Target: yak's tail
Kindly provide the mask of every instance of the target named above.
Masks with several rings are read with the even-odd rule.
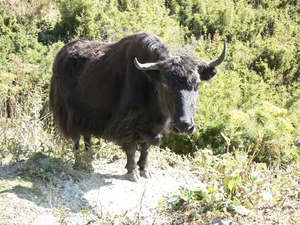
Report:
[[[50,111],[52,111],[54,123],[63,136],[67,138],[71,138],[72,140],[76,140],[79,136],[78,132],[74,132],[73,125],[74,115],[73,110],[69,109],[69,108],[65,99],[60,90],[59,81],[54,75],[51,80],[50,92],[49,95],[50,107]]]

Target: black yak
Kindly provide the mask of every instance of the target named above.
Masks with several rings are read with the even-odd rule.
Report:
[[[170,131],[177,134],[185,133],[190,134],[194,132],[194,116],[197,103],[199,83],[203,80],[210,80],[217,72],[216,66],[223,62],[226,52],[226,45],[224,41],[224,50],[218,59],[208,62],[195,60],[185,56],[173,56],[161,40],[151,33],[141,32],[124,38],[115,43],[109,43],[79,40],[67,44],[57,54],[53,67],[53,75],[51,80],[50,101],[50,107],[53,113],[55,123],[64,136],[73,140],[75,144],[75,166],[82,164],[81,155],[79,148],[80,135],[84,137],[86,152],[89,149],[92,135],[114,142],[120,146],[127,153],[127,162],[126,166],[130,180],[138,181],[140,176],[149,177],[148,164],[148,150],[151,145],[160,145],[163,131]],[[136,150],[142,151],[137,163],[134,158]]]

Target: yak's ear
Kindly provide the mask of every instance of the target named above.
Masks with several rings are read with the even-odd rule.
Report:
[[[218,70],[214,67],[208,67],[204,69],[203,68],[203,67],[199,69],[200,79],[206,81],[207,81],[214,77],[218,72]]]
[[[215,67],[221,64],[224,60],[226,55],[227,49],[226,39],[225,41],[224,39],[224,45],[223,50],[221,54],[218,59],[211,61],[207,62],[203,62],[203,61],[198,62],[198,70],[200,75],[200,79],[203,80],[209,80],[214,77],[217,73],[218,71]]]

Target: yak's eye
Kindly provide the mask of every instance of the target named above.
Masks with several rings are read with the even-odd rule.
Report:
[[[179,81],[181,81],[179,82],[183,84],[186,83],[186,78],[181,77]]]
[[[178,85],[185,84],[186,83],[186,79],[182,77],[181,77],[177,79],[175,83]]]

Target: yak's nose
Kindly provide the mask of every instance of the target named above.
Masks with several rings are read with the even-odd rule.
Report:
[[[172,124],[171,129],[172,132],[176,134],[182,134],[186,133],[187,134],[191,134],[193,133],[195,129],[193,121],[192,123],[190,122],[182,122],[178,123]]]

